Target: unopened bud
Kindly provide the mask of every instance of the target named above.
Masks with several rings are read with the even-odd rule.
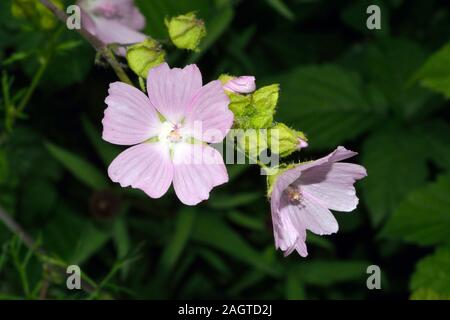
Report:
[[[169,35],[171,40],[177,48],[198,51],[198,47],[202,38],[206,35],[206,31],[203,20],[197,19],[194,12],[191,12],[184,15],[181,15],[165,20],[165,23],[168,29]]]
[[[224,90],[225,90],[236,93],[244,93],[244,94],[253,92],[256,88],[255,81],[255,77],[251,76],[242,76],[238,77],[232,77],[225,82],[223,86]]]
[[[282,123],[277,123],[270,131],[271,134],[270,145],[272,151],[278,154],[282,157],[288,156],[294,152],[308,146],[307,139],[303,132],[292,129]]]
[[[139,76],[143,78],[147,78],[148,71],[152,68],[155,67],[164,62],[165,58],[165,52],[157,41],[150,38],[142,42],[135,44],[129,47],[128,47],[126,56],[128,64],[133,71]]]

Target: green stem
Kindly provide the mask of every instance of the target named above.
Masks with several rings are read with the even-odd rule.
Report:
[[[22,113],[25,108],[30,100],[46,69],[48,65],[48,61],[49,59],[44,58],[39,68],[35,74],[30,85],[27,90],[24,97],[23,98],[17,108],[15,112],[17,114],[18,114]]]

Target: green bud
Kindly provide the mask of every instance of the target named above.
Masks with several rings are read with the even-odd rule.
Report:
[[[12,15],[17,18],[29,21],[37,25],[40,29],[47,30],[53,29],[57,25],[58,21],[51,11],[41,4],[39,0],[13,0],[11,8]],[[63,10],[63,3],[59,0],[51,0],[52,3],[59,8]]]
[[[303,132],[292,129],[282,123],[277,123],[270,131],[270,137],[269,142],[272,152],[278,153],[281,157],[285,157],[302,148],[307,146],[307,139]]]
[[[228,96],[230,99],[229,109],[234,113],[236,121],[241,121],[245,118],[247,110],[250,105],[251,101],[251,97],[247,95],[247,96],[242,95],[230,92],[226,92]]]
[[[129,47],[128,47],[126,56],[128,64],[133,71],[141,78],[147,78],[148,71],[152,68],[157,66],[165,61],[165,52],[157,41],[150,38],[142,42],[135,44]]]
[[[274,84],[272,85],[266,86],[259,89],[252,94],[252,101],[253,113],[249,119],[248,127],[255,128],[267,128],[272,125],[279,94],[279,84]]]
[[[196,18],[195,12],[191,12],[184,15],[180,15],[164,21],[168,29],[169,35],[171,40],[177,48],[198,51],[198,47],[201,40],[206,34],[206,30],[203,21]]]

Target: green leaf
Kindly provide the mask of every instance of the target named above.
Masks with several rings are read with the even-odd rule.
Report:
[[[366,270],[370,263],[363,261],[335,261],[337,260],[325,261],[315,260],[313,261],[306,261],[295,266],[294,270],[299,276],[299,277],[303,283],[320,286],[329,286],[344,282],[357,281],[367,278]]]
[[[296,269],[294,268],[290,268],[292,269],[288,271],[285,281],[285,298],[289,300],[302,300],[306,298],[304,285],[301,279],[302,275],[298,273]]]
[[[246,192],[248,193],[228,194],[223,193],[221,194],[214,194],[208,202],[208,206],[214,209],[226,209],[235,208],[241,206],[247,205],[256,201],[264,198],[259,192]]]
[[[232,20],[234,15],[234,9],[230,6],[227,5],[222,7],[217,8],[213,14],[210,19],[206,19],[206,28],[207,34],[201,43],[199,47],[200,51],[192,54],[189,58],[187,63],[194,63],[198,61],[203,55],[220,37],[226,30],[230,24]]]
[[[82,116],[82,123],[83,129],[90,141],[92,145],[95,149],[100,157],[107,166],[112,162],[115,157],[121,152],[120,148],[105,141],[101,138],[101,134],[88,119],[86,116]]]
[[[263,231],[265,228],[264,221],[261,219],[257,217],[253,217],[245,214],[238,211],[232,211],[227,214],[227,216],[232,222],[236,223],[236,224],[249,229],[259,231]]]
[[[45,227],[43,231],[43,238],[44,242],[43,246],[50,252],[60,257],[66,262],[70,264],[81,264],[87,261],[93,255],[99,251],[107,242],[110,238],[110,233],[102,230],[96,227],[87,219],[82,215],[76,212],[65,204],[61,203],[55,210],[56,215]]]
[[[88,222],[86,225],[81,228],[78,240],[74,248],[73,247],[73,252],[69,260],[70,263],[75,264],[81,264],[85,262],[101,248],[103,247],[110,238],[110,234],[102,231],[98,229]]]
[[[82,158],[75,154],[51,143],[45,143],[45,145],[50,154],[56,159],[70,172],[78,179],[83,183],[89,187],[97,190],[102,189],[108,187],[109,183],[107,179],[98,169]]]
[[[373,225],[378,226],[396,207],[404,198],[408,193],[420,186],[425,182],[428,172],[426,160],[427,155],[427,145],[424,137],[411,130],[394,124],[392,125],[388,124],[383,130],[378,130],[372,133],[365,141],[362,150],[362,164],[367,169],[368,175],[361,183],[364,197]]]
[[[293,20],[295,17],[295,15],[294,14],[284,2],[283,0],[266,0],[267,4],[271,6],[274,9],[281,15],[287,19],[289,20]]]
[[[159,269],[162,274],[166,275],[170,273],[173,269],[176,263],[181,255],[183,250],[186,245],[189,238],[191,234],[191,230],[195,220],[196,214],[195,210],[191,208],[186,208],[181,210],[178,214],[175,227],[175,230],[171,239],[169,239],[168,243],[165,249],[159,262]]]
[[[419,261],[416,266],[416,270],[413,275],[410,282],[410,288],[412,292],[411,299],[427,299],[438,300],[443,299],[450,300],[450,247],[444,247],[437,250],[434,254],[430,255]]]
[[[419,113],[430,96],[429,92],[417,86],[408,85],[410,78],[420,65],[425,61],[426,53],[420,45],[412,41],[398,38],[383,38],[377,42],[369,44],[360,52],[364,56],[363,69],[373,84],[377,86],[388,100],[390,108],[397,114],[405,118],[409,118]]]
[[[372,90],[364,87],[357,76],[336,65],[326,65],[318,66],[299,67],[281,76],[270,78],[270,83],[277,82],[281,84],[281,92],[277,116],[282,121],[302,131],[307,135],[311,148],[316,149],[330,148],[356,137],[371,128],[382,116],[385,108],[383,104],[373,99],[374,95]]]
[[[117,251],[117,256],[119,260],[126,257],[130,250],[131,244],[130,238],[128,230],[127,222],[124,216],[119,216],[114,222],[112,234]]]
[[[382,235],[402,239],[406,241],[422,245],[434,245],[449,242],[450,218],[450,196],[450,173],[439,177],[437,181],[411,193],[406,200],[402,202],[389,220],[382,231]]]
[[[448,98],[450,98],[450,42],[449,42],[428,58],[423,66],[416,73],[413,78],[414,80],[418,80],[421,85],[429,89],[443,94]]]
[[[259,253],[238,234],[225,223],[225,222],[212,212],[207,213],[198,215],[192,232],[193,239],[199,242],[220,250],[236,259],[241,261],[268,274],[275,276],[280,276],[280,271],[276,266],[267,263],[260,253]]]

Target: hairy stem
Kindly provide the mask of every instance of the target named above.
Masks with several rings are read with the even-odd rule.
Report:
[[[90,43],[93,47],[109,64],[113,69],[120,80],[128,84],[133,85],[132,81],[131,81],[126,73],[110,49],[96,37],[87,31],[85,28],[81,27],[80,29],[76,29],[77,32]],[[51,1],[47,0],[40,0],[40,2],[52,12],[59,20],[65,24],[68,18],[67,14],[63,11],[54,5]]]

